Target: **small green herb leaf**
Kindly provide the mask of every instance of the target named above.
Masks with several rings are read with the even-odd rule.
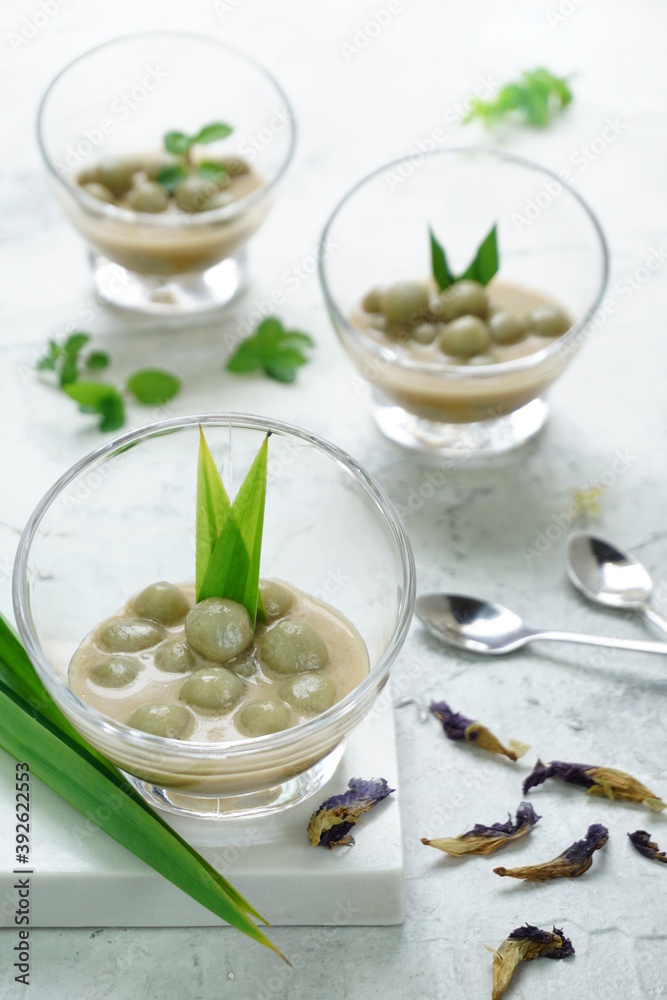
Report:
[[[487,285],[499,269],[499,261],[497,245],[497,228],[495,224],[478,248],[474,259],[461,277],[461,279],[474,280],[483,285]]]
[[[441,291],[462,280],[473,280],[483,285],[487,284],[499,270],[499,259],[497,245],[497,228],[495,224],[478,248],[475,257],[463,273],[457,277],[451,271],[448,266],[444,249],[437,240],[432,230],[429,230],[430,238],[433,277]]]
[[[94,351],[86,358],[86,367],[91,371],[95,371],[105,369],[110,364],[110,357],[106,352]]]
[[[286,330],[280,320],[275,317],[268,317],[259,324],[254,334],[244,340],[227,362],[226,366],[229,371],[240,373],[263,369],[265,374],[278,381],[289,383],[294,382],[298,368],[307,363],[309,359],[302,349],[315,347],[314,342],[310,336],[298,330]]]
[[[268,434],[244,480],[225,520],[209,562],[200,591],[199,600],[215,596],[228,598],[244,605],[254,625],[256,621],[258,608],[260,562],[267,480]]]
[[[50,340],[48,349],[46,354],[38,360],[35,367],[39,371],[55,371],[58,363],[62,355],[62,348],[54,340]]]
[[[166,150],[171,153],[179,156],[188,154],[192,144],[192,138],[183,133],[178,131],[170,131],[164,137],[164,145]]]
[[[213,552],[224,523],[231,509],[231,503],[200,426],[200,440],[197,477],[196,544],[196,601],[200,600],[201,587]]]
[[[212,161],[202,161],[197,166],[197,174],[206,180],[210,180],[217,184],[225,178],[229,174],[222,164]]]
[[[67,384],[63,387],[66,393],[79,404],[81,411],[85,413],[96,414],[100,416],[100,430],[105,431],[116,430],[124,425],[124,403],[121,395],[114,387],[107,384],[89,381],[78,381]]]
[[[451,285],[457,280],[449,269],[444,249],[437,240],[432,230],[429,228],[431,250],[432,270],[432,274],[440,290],[443,291]]]
[[[293,383],[296,378],[296,374],[299,367],[307,363],[307,359],[299,349],[295,348],[285,348],[276,352],[273,356],[271,360],[265,362],[264,367],[266,374],[278,381],[286,383]]]
[[[157,181],[169,191],[173,190],[184,180],[188,177],[188,171],[184,166],[177,164],[164,167],[160,170],[157,176]]]
[[[78,361],[80,353],[85,345],[90,341],[90,335],[82,332],[78,332],[69,336],[65,342],[62,349],[62,361],[60,369],[60,383],[63,386],[75,381],[78,377]]]
[[[487,127],[492,127],[512,115],[532,126],[540,128],[546,127],[558,113],[571,103],[573,97],[567,78],[556,76],[544,68],[523,72],[519,80],[502,86],[493,99],[486,101],[473,97],[470,110],[464,119],[466,123],[478,117]]]
[[[169,373],[158,369],[145,369],[136,372],[128,379],[126,387],[139,402],[145,405],[160,405],[166,403],[178,393],[181,387],[180,379]]]
[[[201,128],[200,130],[191,140],[192,144],[207,144],[227,138],[233,131],[233,127],[225,123],[219,122],[209,124]]]

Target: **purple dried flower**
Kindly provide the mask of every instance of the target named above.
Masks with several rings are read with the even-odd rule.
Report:
[[[628,834],[630,841],[635,849],[641,854],[646,857],[663,863],[667,863],[667,853],[660,850],[658,844],[651,841],[649,832],[642,830],[638,830]]]
[[[529,803],[522,802],[517,810],[514,823],[509,814],[507,821],[503,823],[498,822],[490,826],[477,824],[470,830],[456,837],[450,838],[441,838],[430,840],[422,837],[422,843],[454,856],[473,854],[488,855],[503,847],[508,843],[529,833],[541,817],[537,815]]]
[[[607,843],[609,836],[608,829],[601,824],[592,824],[588,829],[586,836],[573,844],[565,851],[553,860],[539,864],[508,869],[503,867],[494,868],[494,872],[500,876],[505,876],[539,882],[560,878],[573,878],[584,874],[592,865],[593,854]]]
[[[559,761],[552,761],[548,765],[539,760],[532,772],[524,781],[523,791],[526,795],[530,788],[541,784],[549,778],[554,778],[586,788],[588,794],[592,794],[643,803],[653,810],[659,811],[667,808],[667,806],[644,785],[625,772],[612,768]]]
[[[332,849],[338,846],[349,846],[355,843],[354,838],[348,835],[362,814],[369,811],[373,806],[393,792],[384,778],[368,780],[353,778],[348,782],[348,791],[339,795],[333,796],[324,801],[312,815],[308,824],[307,830],[312,846],[324,846]]]
[[[573,956],[575,952],[570,940],[564,936],[563,931],[554,927],[551,933],[531,925],[527,924],[516,929],[505,939],[494,953],[493,962],[493,983],[492,1000],[499,1000],[507,988],[516,969],[520,963],[540,958],[561,959]]]
[[[511,739],[508,746],[504,746],[496,736],[487,728],[478,722],[452,711],[445,701],[430,703],[430,711],[441,723],[448,739],[455,741],[464,741],[474,743],[481,748],[493,753],[505,755],[514,762],[524,755],[529,748],[527,745]]]
[[[466,734],[468,727],[474,724],[474,720],[468,718],[459,713],[453,712],[445,701],[437,702],[433,701],[429,707],[431,712],[441,723],[444,731],[448,739],[455,741],[462,741],[467,739]]]

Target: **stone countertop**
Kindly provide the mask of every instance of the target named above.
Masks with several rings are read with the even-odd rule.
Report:
[[[68,399],[41,384],[32,368],[46,340],[83,325],[112,356],[114,378],[156,361],[182,375],[185,389],[169,407],[170,415],[209,410],[251,410],[310,427],[350,451],[378,478],[402,511],[415,550],[420,590],[454,589],[500,599],[538,624],[637,637],[646,634],[637,622],[586,606],[566,583],[562,557],[568,529],[590,525],[643,558],[657,582],[657,605],[667,605],[667,537],[662,493],[666,472],[664,298],[667,292],[664,163],[667,10],[654,0],[520,0],[507,6],[482,0],[456,6],[432,0],[343,0],[327,4],[295,0],[203,0],[186,6],[154,1],[18,0],[3,11],[3,155],[1,240],[0,406],[4,417],[0,503],[0,609],[11,615],[10,574],[19,533],[34,505],[59,473],[103,439]],[[625,832],[644,826],[667,848],[665,816],[584,796],[577,790],[547,784],[529,797],[544,819],[528,842],[505,851],[502,864],[552,858],[597,821],[608,824],[612,838],[585,879],[539,886],[494,881],[488,860],[451,860],[421,846],[420,837],[455,834],[476,823],[500,820],[520,802],[520,783],[537,755],[621,767],[667,795],[665,677],[659,660],[578,647],[542,646],[505,660],[482,662],[444,650],[415,624],[395,671],[396,686],[424,698],[437,697],[534,747],[517,766],[447,742],[433,721],[421,726],[410,706],[397,713],[407,877],[407,918],[402,928],[278,928],[272,938],[294,963],[291,970],[243,937],[225,929],[34,931],[31,996],[38,998],[212,998],[312,1000],[316,996],[475,1000],[490,996],[491,958],[482,945],[496,946],[517,924],[562,925],[578,951],[573,961],[536,963],[518,972],[511,997],[652,998],[667,996],[663,867],[643,859],[626,844]],[[537,64],[574,75],[575,105],[546,133],[515,129],[495,140],[504,148],[564,171],[601,218],[613,253],[609,296],[619,305],[552,391],[553,417],[539,440],[492,466],[433,472],[433,466],[383,441],[369,417],[369,400],[331,331],[311,262],[330,208],[355,180],[390,158],[427,145],[490,143],[477,127],[460,127],[461,106],[467,95]],[[178,327],[126,318],[94,303],[83,245],[60,213],[46,181],[33,136],[37,101],[54,74],[75,56],[112,36],[159,26],[228,38],[275,72],[294,104],[299,127],[298,151],[275,209],[251,247],[248,291],[223,318]],[[253,312],[264,311],[275,289],[285,292],[280,315],[316,336],[317,354],[294,388],[222,372],[227,340]],[[600,515],[571,516],[574,490],[606,483]],[[0,934],[1,1000],[23,996],[9,975],[10,935]],[[130,406],[129,425],[146,422],[146,411]]]

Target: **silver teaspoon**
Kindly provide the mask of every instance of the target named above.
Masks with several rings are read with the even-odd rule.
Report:
[[[566,555],[566,565],[569,578],[575,587],[590,600],[608,607],[635,611],[667,635],[667,620],[649,604],[653,588],[653,582],[647,570],[637,559],[600,538],[585,532],[578,532],[571,535],[568,541]]]
[[[500,655],[515,651],[532,641],[546,640],[593,645],[628,650],[667,654],[667,643],[628,640],[563,631],[530,629],[517,614],[501,605],[462,595],[428,594],[418,598],[416,604],[417,614],[430,631],[449,644],[458,648],[484,655]]]

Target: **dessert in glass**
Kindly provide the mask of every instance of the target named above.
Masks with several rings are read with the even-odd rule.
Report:
[[[589,334],[587,326],[603,296],[608,274],[608,251],[599,223],[579,195],[549,171],[520,158],[492,150],[458,149],[425,154],[415,163],[409,157],[383,167],[356,185],[335,209],[321,238],[338,249],[320,261],[320,279],[333,326],[361,376],[372,388],[375,420],[386,436],[406,447],[439,456],[467,458],[497,454],[516,447],[540,431],[548,413],[544,392],[563,372]],[[544,206],[527,218],[526,202]]]
[[[61,477],[36,508],[25,530],[15,566],[14,597],[18,629],[35,668],[52,697],[80,734],[120,768],[151,804],[179,815],[217,819],[278,811],[316,792],[334,774],[347,737],[374,705],[407,634],[414,604],[414,567],[410,546],[398,515],[376,482],[344,452],[308,432],[264,418],[232,414],[172,419],[133,431],[94,451]],[[271,431],[259,590],[255,623],[240,602],[194,592],[197,449],[201,425],[230,497],[234,497],[267,433]]]
[[[41,101],[37,124],[40,149],[59,200],[67,216],[88,244],[96,292],[103,300],[116,306],[169,317],[220,308],[232,300],[243,282],[246,243],[263,222],[293,152],[295,132],[292,110],[278,83],[250,57],[221,42],[194,35],[162,32],[127,36],[102,45],[74,61],[54,79]]]

